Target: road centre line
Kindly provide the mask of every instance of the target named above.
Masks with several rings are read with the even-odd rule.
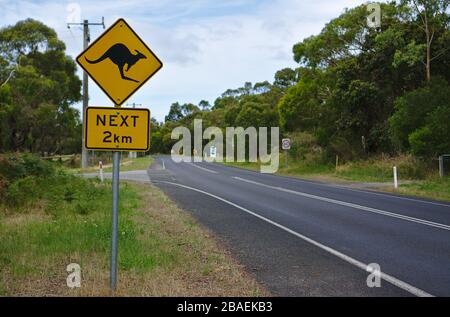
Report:
[[[332,186],[334,187],[351,191],[375,195],[392,198],[410,201],[426,204],[429,204],[444,207],[450,208],[450,204],[447,204],[422,200],[412,198],[395,196],[396,195],[391,195],[375,192],[372,190],[361,190],[353,188],[350,188],[342,186]]]
[[[157,181],[156,183],[162,183],[172,185],[198,192],[216,199],[243,211],[262,220],[283,230],[315,246],[367,272],[368,265],[323,244],[294,231],[280,224],[232,202],[220,197],[202,190],[188,186],[176,183],[165,181]],[[380,272],[380,277],[387,282],[404,290],[418,297],[434,297],[434,296],[424,291],[409,284],[383,272]]]
[[[424,204],[428,204],[445,207],[450,208],[450,204],[441,203],[437,202],[423,200],[406,197],[404,197],[376,192],[372,190],[362,190],[341,185],[333,184],[328,184],[315,181],[297,178],[287,176],[279,175],[272,175],[274,176],[281,177],[293,181],[302,183],[318,185],[345,190],[381,196],[388,197],[388,198],[404,200],[416,202]],[[245,170],[247,172],[251,172],[258,173],[258,172],[250,170],[243,168],[232,166],[225,166],[229,168],[233,168],[241,170]],[[220,164],[215,163],[219,166]]]
[[[450,231],[450,226],[448,225],[438,223],[421,219],[403,215],[398,214],[378,209],[355,204],[324,197],[314,195],[279,187],[269,185],[246,179],[238,177],[231,177],[234,179],[251,184],[260,186],[284,192],[312,199],[323,201],[330,203],[348,207],[352,208],[366,211],[387,216],[425,225],[442,229]]]
[[[197,165],[193,163],[188,163],[188,164],[197,168],[205,171],[210,173],[217,174],[218,174],[218,172],[213,170],[208,169]]]

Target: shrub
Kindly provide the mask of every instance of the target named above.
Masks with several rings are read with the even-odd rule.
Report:
[[[301,132],[298,132],[289,134],[289,138],[291,139],[291,149],[288,154],[297,160],[320,162],[321,161],[322,149],[318,144],[315,136],[309,133]]]
[[[355,152],[354,148],[351,143],[347,140],[347,138],[339,136],[334,136],[331,140],[331,141],[329,145],[329,150],[333,153],[339,156],[340,160],[343,161],[349,161],[358,156],[359,155]]]
[[[53,175],[54,175],[55,171],[54,165],[50,162],[43,160],[36,156],[31,154],[24,154],[22,157],[24,167],[27,174],[27,175],[31,175],[41,177],[47,177]]]
[[[410,155],[406,155],[391,158],[387,157],[377,158],[374,157],[367,160],[361,161],[351,162],[339,167],[337,174],[352,179],[364,179],[368,181],[390,181],[393,176],[393,166],[397,166],[400,179],[424,179],[429,173],[429,168],[426,163]]]
[[[46,212],[56,217],[62,212],[67,211],[77,214],[85,215],[96,209],[99,195],[104,195],[105,186],[98,186],[95,180],[89,180],[68,174],[61,170],[56,170],[52,163],[42,160],[37,156],[26,154],[23,155],[17,154],[0,155],[0,202],[8,206],[8,211],[20,211],[25,210],[24,207],[33,207],[37,204],[43,206]]]
[[[0,155],[0,174],[5,180],[9,182],[22,177],[26,175],[25,167],[20,162],[22,161],[18,155],[10,154],[6,154],[4,155]]]
[[[38,186],[40,185],[37,178],[34,176],[29,176],[17,180],[10,184],[6,191],[5,201],[8,206],[14,207],[18,207],[23,206],[26,204],[31,204],[38,200],[41,196],[42,190],[42,186]]]
[[[27,176],[33,176],[44,177],[53,175],[55,173],[55,169],[52,163],[42,160],[37,156],[30,154],[4,154],[0,156],[0,175],[8,181],[11,182],[18,179],[23,178]]]
[[[3,201],[4,199],[6,190],[8,186],[8,181],[0,173],[0,201]]]
[[[413,154],[423,157],[430,157],[450,151],[450,140],[449,136],[450,130],[449,120],[450,116],[450,85],[444,80],[437,78],[422,88],[407,93],[396,101],[396,111],[389,121],[392,137],[393,139],[401,149],[411,150]]]

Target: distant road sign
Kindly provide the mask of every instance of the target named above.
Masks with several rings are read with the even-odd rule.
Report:
[[[87,107],[85,117],[86,118],[85,129],[86,148],[90,150],[121,151],[148,151],[150,147],[150,111],[146,109],[112,108],[113,107]]]
[[[285,138],[287,139],[282,139],[282,149],[285,150],[290,150],[291,148],[291,139]]]
[[[211,146],[210,149],[210,157],[212,158],[216,158],[217,154],[217,148],[215,146]]]
[[[83,52],[76,59],[78,63],[116,105],[121,105],[161,68],[163,64],[158,58],[133,30],[124,19],[119,19]]]

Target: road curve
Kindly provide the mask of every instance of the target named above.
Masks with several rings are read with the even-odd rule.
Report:
[[[358,190],[280,176],[261,174],[256,172],[209,163],[176,163],[168,156],[158,156],[146,176],[143,171],[120,175],[124,179],[150,181],[163,190],[182,207],[189,211],[231,249],[240,262],[275,294],[283,296],[450,296],[450,203]],[[380,267],[381,287],[369,287],[366,280],[377,281],[377,276],[367,271],[369,263],[374,268]]]

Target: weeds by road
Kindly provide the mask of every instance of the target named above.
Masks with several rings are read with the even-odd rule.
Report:
[[[108,288],[111,223],[111,183],[90,180],[56,171],[50,171],[41,175],[30,175],[12,180],[3,192],[0,206],[0,294],[17,296],[111,296]],[[267,295],[266,291],[251,277],[209,233],[195,222],[192,217],[180,209],[155,187],[122,182],[120,191],[119,274],[117,296],[250,296]],[[71,262],[81,265],[81,288],[69,289],[66,283],[67,273],[66,268]]]
[[[419,197],[437,199],[450,201],[450,177],[440,178],[437,176],[438,170],[431,170],[421,164],[416,160],[409,156],[389,158],[375,158],[367,160],[339,164],[337,170],[335,165],[321,163],[320,160],[296,160],[292,158],[289,159],[288,168],[284,164],[284,154],[280,154],[280,168],[277,173],[281,175],[341,184],[351,184],[356,186],[355,182],[361,183],[361,187],[366,188],[367,183],[370,183],[372,189]],[[257,171],[260,171],[260,163],[246,162],[226,162],[223,164]],[[400,180],[400,187],[396,191],[393,187],[393,173],[392,169],[394,165],[397,166]]]
[[[124,156],[121,159],[121,171],[145,170],[150,166],[154,159],[150,156],[141,157],[134,159],[130,159]],[[70,173],[77,174],[99,172],[99,166],[93,166],[86,169],[76,168],[66,168],[65,170]],[[112,164],[104,164],[103,167],[104,172],[112,172]]]

